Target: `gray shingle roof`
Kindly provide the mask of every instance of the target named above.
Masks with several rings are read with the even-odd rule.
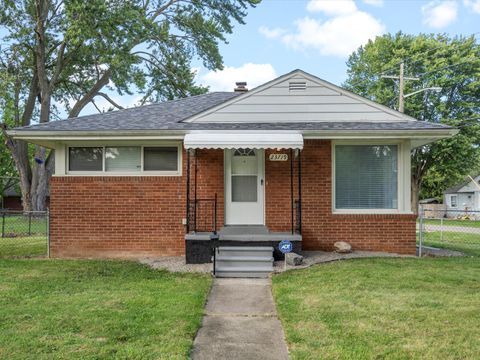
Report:
[[[452,186],[444,191],[444,194],[451,194],[456,193],[461,189],[469,184],[472,180],[469,176],[465,177],[463,181]],[[477,178],[480,174],[475,174],[471,175],[473,177],[473,179]]]
[[[194,115],[204,111],[222,103],[240,94],[239,92],[213,92],[207,94],[189,97],[176,100],[147,105],[103,113],[84,116],[25,127],[19,128],[23,130],[58,131],[91,131],[114,130],[155,130],[170,129],[175,124]]]
[[[321,122],[235,123],[209,123],[193,122],[189,123],[181,121],[229,100],[242,93],[228,92],[212,92],[204,95],[200,95],[182,99],[98,114],[83,116],[75,118],[30,126],[14,129],[18,132],[25,131],[89,131],[96,132],[109,131],[150,130],[154,131],[163,130],[301,130],[322,131],[326,130],[367,131],[373,130],[384,131],[409,130],[433,130],[438,129],[443,130],[451,128],[445,125],[419,121],[361,122],[347,122],[341,121]]]

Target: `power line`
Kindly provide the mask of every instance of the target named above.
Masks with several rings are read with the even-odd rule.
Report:
[[[415,54],[404,58],[391,67],[385,70],[382,70],[382,74],[386,73],[388,71],[395,69],[399,66],[401,62],[406,62],[412,59],[417,55]],[[428,50],[421,55],[423,55],[427,54],[431,52],[445,47],[446,46],[450,45],[446,43],[442,43],[442,44],[438,46]],[[416,60],[412,63],[408,65],[411,65],[416,63],[427,59],[433,55]],[[459,43],[455,45],[454,45],[453,49],[464,45],[464,43]],[[469,35],[471,36],[475,36],[479,34],[480,34],[480,31]]]
[[[479,59],[469,59],[467,60],[449,65],[444,67],[429,71],[422,73],[421,73],[417,76],[422,76],[440,71],[446,69],[461,65],[472,62],[477,61],[479,61]]]

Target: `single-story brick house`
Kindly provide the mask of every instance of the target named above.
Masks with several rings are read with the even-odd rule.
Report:
[[[235,243],[267,243],[289,238],[298,250],[332,250],[335,241],[347,241],[356,249],[386,251],[407,254],[415,254],[415,215],[411,212],[410,173],[410,152],[412,148],[454,135],[456,130],[447,126],[420,121],[352,93],[300,70],[296,70],[247,92],[244,83],[238,83],[234,92],[215,92],[183,99],[15,129],[9,133],[16,138],[55,149],[55,174],[51,179],[50,232],[51,255],[55,257],[125,257],[186,255],[189,262],[210,261],[203,251],[213,231],[219,231],[221,241]]]

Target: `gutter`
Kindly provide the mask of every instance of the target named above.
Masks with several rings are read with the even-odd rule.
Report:
[[[23,140],[32,139],[67,140],[102,139],[117,140],[115,139],[127,140],[136,138],[149,139],[153,140],[158,139],[183,139],[184,135],[190,133],[287,133],[300,133],[307,139],[341,137],[347,136],[350,137],[366,137],[375,136],[422,138],[426,136],[439,137],[437,136],[447,137],[455,135],[460,131],[455,128],[434,128],[432,129],[421,129],[405,130],[401,129],[385,130],[297,130],[294,129],[290,130],[244,130],[240,129],[220,130],[141,130],[115,131],[39,131],[17,130],[8,130],[6,133],[14,138]]]

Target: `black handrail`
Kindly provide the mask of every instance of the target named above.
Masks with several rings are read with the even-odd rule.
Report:
[[[206,198],[202,199],[197,198],[188,202],[188,207],[187,212],[188,216],[187,221],[187,229],[188,229],[194,232],[211,232],[210,238],[211,242],[211,248],[213,252],[213,274],[215,277],[216,269],[216,256],[219,237],[217,233],[217,195],[216,192],[213,199]]]
[[[215,194],[214,198],[199,198],[189,201],[188,222],[188,227],[190,231],[197,232],[208,232],[217,233],[217,194]]]
[[[301,215],[302,217],[302,210],[301,201],[302,200],[298,199],[294,201],[295,205],[295,232],[299,234],[301,234],[302,228],[302,220]]]

